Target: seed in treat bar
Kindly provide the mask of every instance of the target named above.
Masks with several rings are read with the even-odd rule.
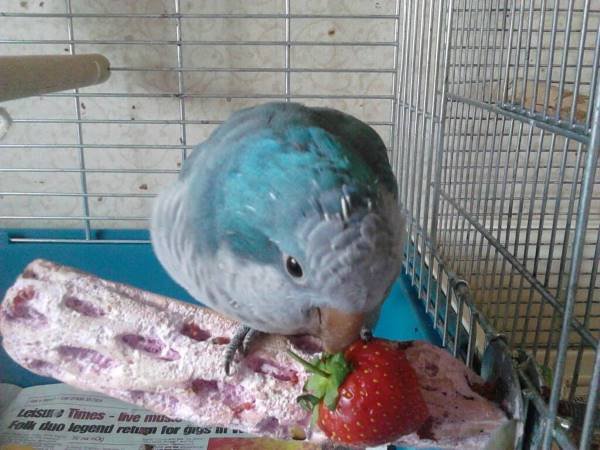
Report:
[[[181,333],[186,336],[194,340],[199,341],[204,341],[210,338],[211,334],[207,331],[201,328],[193,322],[188,322],[183,325],[181,329]]]
[[[32,324],[42,325],[47,323],[46,317],[30,305],[31,301],[35,298],[36,292],[32,287],[26,287],[18,292],[13,300],[12,307],[5,312],[7,318],[11,320],[21,320]]]
[[[113,359],[102,354],[94,350],[80,347],[65,345],[60,345],[57,350],[61,357],[66,361],[75,361],[79,363],[82,369],[88,368],[92,370],[97,371],[112,368],[118,365]]]
[[[121,337],[121,341],[134,349],[141,350],[153,356],[155,356],[161,359],[172,361],[173,360],[179,359],[180,356],[178,352],[172,349],[168,349],[165,355],[161,355],[165,346],[163,342],[158,339],[145,337],[140,335],[130,334],[123,334]]]
[[[200,396],[206,396],[211,393],[218,391],[218,385],[217,381],[213,380],[198,379],[194,379],[190,384],[192,391],[196,394]]]
[[[100,317],[105,315],[105,311],[91,303],[92,302],[82,300],[74,296],[67,296],[64,300],[65,306],[85,316],[92,317]]]
[[[268,375],[280,381],[288,381],[294,384],[298,383],[298,375],[296,371],[282,367],[273,361],[256,356],[250,356],[244,361],[245,365],[249,367],[255,372]]]

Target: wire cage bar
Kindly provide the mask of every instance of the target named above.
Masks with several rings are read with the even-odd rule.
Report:
[[[407,228],[413,244],[408,249],[407,270],[427,307],[439,316],[441,292],[452,304],[452,286],[464,276],[470,285],[472,302],[454,300],[453,308],[471,338],[482,316],[489,322],[482,327],[484,345],[498,333],[514,348],[527,349],[540,365],[552,373],[548,398],[543,398],[528,384],[544,430],[522,445],[551,448],[552,441],[563,448],[590,448],[596,424],[598,378],[597,355],[600,320],[597,302],[598,230],[600,181],[596,177],[598,169],[597,117],[599,32],[600,12],[593,2],[480,2],[457,0],[441,5],[437,16],[433,8],[419,15],[416,2],[401,18],[407,34],[421,45],[401,44],[410,70],[402,74],[406,89],[401,92],[397,166],[403,203],[412,219]],[[458,332],[448,333],[448,306],[438,323],[445,341],[456,352],[460,341]],[[586,406],[589,414],[584,420],[564,422],[567,402]],[[434,73],[421,65],[432,54],[439,65]],[[422,82],[438,96],[426,99],[423,94]]]
[[[0,226],[4,228],[35,228],[47,230],[46,237],[14,238],[13,242],[132,243],[148,246],[148,239],[102,239],[98,229],[146,229],[153,196],[175,177],[192,149],[234,110],[265,101],[281,100],[336,107],[356,115],[374,127],[387,144],[407,221],[406,272],[448,350],[477,369],[488,345],[500,338],[513,357],[523,391],[525,436],[518,442],[518,448],[593,448],[599,441],[600,325],[600,179],[597,166],[600,143],[600,6],[592,0],[463,0],[425,1],[401,0],[313,2],[309,0],[210,1],[154,0],[147,2],[72,1],[66,0],[25,1],[5,0],[0,7],[0,55],[102,53],[111,61],[111,79],[101,85],[3,103],[13,122],[0,144]],[[51,232],[54,227],[81,230],[74,239],[59,239]],[[541,385],[529,369],[533,365],[536,373],[549,374]]]

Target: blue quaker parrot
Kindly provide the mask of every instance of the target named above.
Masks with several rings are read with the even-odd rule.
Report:
[[[310,335],[320,338],[325,351],[332,353],[342,350],[360,336],[366,338],[378,319],[381,306],[401,268],[404,218],[398,205],[396,181],[389,163],[384,143],[371,127],[352,116],[333,109],[308,107],[295,103],[268,103],[236,112],[197,147],[186,161],[176,182],[157,197],[151,223],[151,239],[156,256],[172,278],[200,302],[241,324],[226,353],[224,364],[227,374],[236,351],[245,349],[248,339],[260,332],[284,335]]]

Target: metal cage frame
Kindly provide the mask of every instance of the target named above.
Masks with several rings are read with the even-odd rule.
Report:
[[[526,426],[529,434],[517,445],[529,448],[550,448],[554,441],[563,448],[590,448],[596,423],[600,370],[597,326],[590,308],[600,292],[596,284],[600,235],[588,226],[593,201],[596,214],[599,185],[596,176],[600,146],[600,83],[598,75],[600,36],[597,14],[587,1],[576,10],[573,3],[548,5],[544,2],[477,2],[457,0],[438,5],[439,12],[405,6],[400,19],[406,34],[400,49],[399,87],[397,93],[399,113],[395,167],[401,181],[402,201],[413,220],[409,224],[410,245],[406,269],[447,344],[456,356],[461,347],[461,329],[468,337],[463,357],[472,365],[474,353],[480,353],[500,334],[512,346],[525,348],[553,369],[550,398],[544,399],[530,366],[517,364],[526,402],[521,420],[528,421],[533,413],[540,426]],[[580,399],[579,408],[586,407],[578,425],[556,420],[568,401],[574,402],[585,347],[596,351],[585,400]],[[542,317],[538,317],[533,333],[525,325],[517,343],[518,322],[524,284],[530,287],[524,320],[529,320],[534,290],[540,297],[541,311],[548,305],[552,315],[545,351],[541,352]],[[557,179],[545,176],[541,212],[531,200],[528,212],[525,185],[529,177],[535,177],[533,197],[540,172],[553,167],[551,158],[544,163],[540,155],[545,152],[553,153],[559,136],[563,144],[563,156]],[[542,214],[537,226],[551,225],[551,236],[531,242],[533,210]],[[567,152],[576,151],[576,168],[568,198],[563,200],[562,189],[567,183]],[[585,251],[591,251],[586,268],[591,278],[583,302],[578,297]],[[550,289],[548,272],[537,268],[544,262],[547,268],[559,261],[558,288]],[[568,204],[564,239],[557,238],[561,199]],[[550,182],[558,183],[553,215],[545,218]],[[570,48],[573,18],[579,14],[582,26],[576,48]],[[574,380],[567,395],[562,397],[563,378],[568,369]],[[452,337],[448,332],[448,309],[458,314]],[[532,135],[539,134],[536,164],[532,166]],[[578,55],[570,76],[566,77],[569,51]],[[583,79],[588,83],[587,99],[577,104]],[[549,256],[540,258],[540,246],[550,243]],[[567,366],[567,353],[577,351],[576,362]],[[572,96],[564,111],[562,103],[568,88]],[[574,314],[576,304],[586,304],[585,313]],[[440,97],[431,96],[421,85],[434,88]],[[553,256],[553,245],[562,245],[561,256]],[[584,75],[584,53],[592,70]],[[527,260],[527,251],[536,253],[533,263]],[[586,30],[593,13],[596,27]],[[541,102],[536,101],[539,83],[545,83],[540,91]],[[433,53],[435,62],[433,75],[429,68]],[[536,36],[537,48],[532,48],[532,35]],[[567,16],[565,25],[559,25],[559,18]],[[558,343],[552,336],[560,328]],[[503,148],[506,130],[509,145]],[[477,286],[471,292],[466,281]],[[519,249],[519,239],[524,240],[524,249]],[[528,334],[533,334],[533,343],[528,343]],[[444,318],[438,317],[443,304]]]

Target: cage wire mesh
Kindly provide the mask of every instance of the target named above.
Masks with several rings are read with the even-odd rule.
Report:
[[[0,226],[7,228],[41,228],[48,233],[36,239],[15,237],[13,241],[60,241],[49,230],[68,227],[82,231],[72,242],[109,242],[97,235],[97,229],[146,228],[154,195],[173,180],[187,154],[234,110],[269,100],[290,100],[339,108],[357,116],[373,126],[385,140],[399,183],[401,202],[409,217],[405,268],[448,348],[473,364],[497,332],[514,348],[525,348],[540,364],[553,370],[553,394],[542,398],[524,378],[526,390],[547,431],[543,447],[589,448],[593,439],[600,375],[598,344],[600,337],[600,177],[598,172],[599,133],[598,94],[600,4],[591,0],[514,0],[380,1],[238,0],[116,2],[83,0],[3,0],[0,17],[0,55],[102,53],[111,60],[111,78],[102,85],[3,103],[13,122],[0,144]],[[554,427],[555,418],[572,412],[571,428]]]

